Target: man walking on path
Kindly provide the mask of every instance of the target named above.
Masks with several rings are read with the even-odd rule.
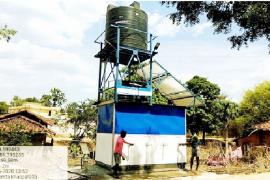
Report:
[[[119,178],[118,171],[120,171],[121,156],[122,157],[124,161],[125,157],[125,156],[122,151],[123,147],[124,142],[125,143],[132,146],[135,144],[131,143],[130,143],[124,140],[126,139],[124,139],[126,136],[126,131],[124,131],[122,130],[119,137],[117,139],[115,146],[114,152],[115,166],[113,166],[114,174],[115,177],[118,178]]]

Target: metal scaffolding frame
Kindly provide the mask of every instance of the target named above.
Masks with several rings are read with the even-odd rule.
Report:
[[[100,44],[100,49],[99,53],[94,56],[100,59],[99,64],[99,69],[98,92],[98,102],[110,100],[114,100],[115,102],[119,102],[119,98],[117,88],[122,87],[126,87],[122,85],[122,83],[124,77],[131,65],[136,64],[140,64],[149,58],[150,64],[152,63],[152,57],[157,53],[153,48],[152,43],[157,37],[149,33],[136,29],[120,25],[115,25],[111,24],[111,28],[112,27],[117,29],[116,38],[116,48],[111,43],[106,41],[107,40],[101,41],[99,40],[105,32],[104,30],[97,38],[94,42]],[[125,46],[121,45],[120,42],[121,33],[121,29],[130,29],[136,32],[145,33],[149,37],[148,46],[147,50],[138,49]],[[151,91],[150,99],[148,97],[148,102],[152,105],[152,65],[149,65],[149,73],[150,79],[146,79],[144,74],[143,78],[146,82],[146,87],[137,88],[138,92],[142,90],[145,91]],[[127,69],[123,72],[121,72],[120,65],[124,65]],[[128,57],[128,58],[124,60],[120,59],[126,54],[125,58]],[[113,86],[109,83],[114,82]],[[104,44],[106,45],[104,48]],[[114,93],[112,96],[112,92]]]

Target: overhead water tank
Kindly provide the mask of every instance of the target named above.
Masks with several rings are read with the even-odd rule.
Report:
[[[147,48],[147,34],[143,32],[148,32],[147,31],[148,17],[146,13],[142,10],[140,9],[140,5],[138,2],[134,2],[129,6],[122,6],[116,7],[112,5],[108,5],[107,9],[106,20],[106,27],[105,42],[107,47],[116,47],[117,39],[117,28],[111,26],[112,24],[115,25],[123,26],[133,29],[129,29],[125,28],[121,28],[120,37],[120,45],[122,46],[126,46],[132,48],[146,50]],[[144,31],[142,32],[137,32],[139,31],[133,30],[134,29],[139,29],[137,30]]]

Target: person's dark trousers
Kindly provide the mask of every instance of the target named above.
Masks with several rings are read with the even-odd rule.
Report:
[[[197,171],[200,163],[199,160],[199,157],[196,157],[196,163],[197,163],[196,165],[196,169]]]
[[[195,156],[192,156],[190,162],[190,170],[192,170],[193,163],[194,157]],[[197,162],[196,166],[196,170],[198,170],[199,164],[199,157],[196,157],[196,164]]]
[[[182,163],[177,163],[178,168],[181,169],[185,169],[185,164],[187,163],[184,162]]]
[[[114,172],[114,175],[116,176],[120,175],[118,173],[118,170],[120,173],[120,168],[119,164],[114,164],[116,165],[112,167],[114,168],[112,168]]]

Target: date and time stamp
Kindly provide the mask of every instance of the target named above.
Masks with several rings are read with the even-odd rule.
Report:
[[[59,152],[58,148],[43,147],[39,147],[13,146],[0,146],[0,180],[7,179],[15,179],[19,180],[23,179],[25,180],[48,179],[57,179],[58,176],[64,179],[65,175],[65,172],[57,170],[58,167],[65,165],[65,159],[66,161],[65,155],[60,157],[55,155],[64,154]],[[52,166],[55,166],[55,168],[51,169]],[[50,178],[46,178],[50,176],[49,175],[53,176]],[[52,172],[51,174],[47,172]],[[64,168],[59,168],[62,169]]]

